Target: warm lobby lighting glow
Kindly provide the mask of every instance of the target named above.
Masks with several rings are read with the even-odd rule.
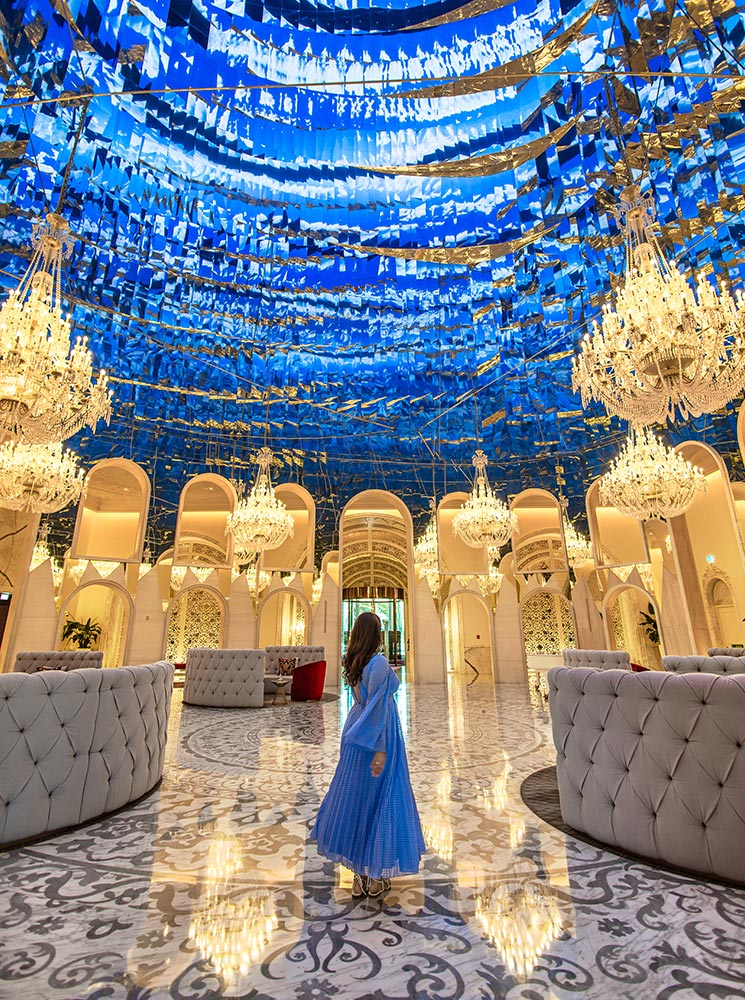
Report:
[[[100,370],[97,383],[92,381],[93,360],[85,338],[78,338],[70,349],[70,320],[63,314],[61,300],[61,273],[63,258],[70,257],[73,241],[68,225],[61,216],[49,212],[45,220],[37,220],[33,228],[33,252],[30,263],[18,287],[12,291],[0,309],[0,428],[27,442],[44,443],[65,440],[85,426],[93,428],[100,419],[108,420],[112,411],[106,371]]]
[[[486,472],[487,458],[484,452],[479,449],[474,453],[472,461],[476,471],[475,483],[470,496],[461,510],[456,513],[453,519],[453,533],[468,545],[475,548],[492,547],[498,548],[506,542],[517,525],[517,519],[504,502],[499,500],[489,483]]]
[[[744,297],[739,289],[733,299],[726,291],[719,295],[703,274],[695,276],[696,293],[677,268],[666,261],[654,230],[655,210],[651,195],[632,185],[622,191],[616,218],[623,223],[626,245],[626,274],[613,303],[603,305],[602,328],[595,322],[592,334],[586,333],[573,367],[572,383],[586,407],[592,399],[601,402],[609,413],[635,423],[652,423],[675,419],[676,409],[682,419],[716,411],[740,394],[745,383],[745,341],[743,337]]]
[[[666,446],[646,427],[632,429],[619,455],[613,462],[609,471],[600,479],[599,496],[602,505],[616,507],[622,514],[643,519],[658,517],[663,519],[680,515],[690,507],[699,491],[706,491],[706,479],[701,469],[694,466],[672,449]]]

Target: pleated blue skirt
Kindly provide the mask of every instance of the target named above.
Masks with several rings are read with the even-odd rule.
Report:
[[[342,739],[340,758],[329,789],[321,805],[311,838],[316,840],[319,853],[350,868],[356,873],[377,879],[417,873],[425,847],[420,822],[411,784],[400,725],[396,714],[395,722],[388,726],[388,746],[385,766],[380,776],[373,779],[370,768],[374,753]]]

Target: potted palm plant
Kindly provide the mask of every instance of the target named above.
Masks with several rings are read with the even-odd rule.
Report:
[[[80,649],[93,649],[100,636],[102,629],[101,625],[96,621],[89,617],[85,622],[76,620],[67,615],[67,620],[63,628],[61,636],[63,640],[68,640]]]

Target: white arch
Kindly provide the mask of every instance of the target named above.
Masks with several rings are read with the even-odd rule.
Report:
[[[453,600],[466,597],[474,598],[485,610],[489,627],[489,637],[490,657],[492,672],[492,678],[496,683],[497,675],[497,668],[494,615],[487,601],[480,592],[464,588],[448,595],[441,606],[441,631],[443,650],[443,663],[447,665],[447,640],[445,622],[446,624],[446,609]]]
[[[73,600],[82,592],[92,587],[106,587],[125,597],[127,611],[126,632],[122,665],[126,664],[129,655],[135,606],[132,597],[125,587],[118,583],[105,579],[99,579],[83,582],[77,586],[62,603],[58,620],[55,641],[55,648],[59,647],[61,641],[61,636],[65,623],[66,614]]]
[[[142,559],[151,494],[151,484],[147,472],[139,465],[131,460],[119,457],[103,459],[95,463],[88,472],[85,478],[85,489],[78,505],[72,543],[70,547],[70,553],[73,558],[105,560],[109,558],[113,561],[119,562],[140,563]],[[125,557],[120,553],[88,551],[80,551],[80,536],[82,532],[86,509],[86,498],[90,496],[90,486],[98,478],[118,469],[124,471],[135,480],[139,488],[139,512],[137,529],[131,551]],[[116,509],[108,513],[117,513]]]

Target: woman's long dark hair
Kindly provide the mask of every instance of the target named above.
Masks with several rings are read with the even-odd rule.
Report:
[[[347,684],[352,687],[359,683],[366,665],[380,648],[382,640],[382,630],[380,618],[374,612],[362,612],[357,618],[352,630],[344,660],[344,679]]]

